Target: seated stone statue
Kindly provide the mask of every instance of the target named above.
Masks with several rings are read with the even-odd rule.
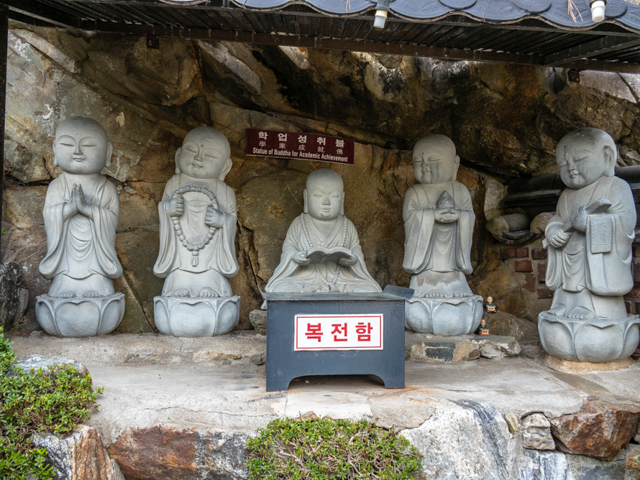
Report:
[[[166,184],[162,200],[158,206],[160,222],[160,252],[153,271],[158,277],[166,278],[162,294],[171,297],[221,297],[233,295],[228,279],[236,275],[238,267],[235,251],[235,242],[237,215],[235,193],[223,182],[232,165],[228,140],[217,130],[207,127],[199,127],[189,132],[185,138],[182,146],[176,153],[176,173]]]
[[[158,277],[165,278],[162,295],[154,298],[154,313],[156,325],[162,333],[178,336],[205,336],[227,333],[237,325],[239,312],[239,296],[234,296],[228,279],[236,275],[238,267],[235,251],[235,242],[237,215],[235,193],[223,181],[232,166],[229,142],[223,134],[211,127],[199,127],[189,132],[176,153],[176,173],[166,184],[162,200],[158,206],[160,225],[160,243],[159,254],[153,270]]]
[[[628,184],[613,175],[618,152],[614,141],[606,132],[592,128],[584,128],[571,132],[560,140],[556,153],[561,178],[567,187],[560,196],[555,214],[546,227],[544,245],[549,249],[545,284],[555,291],[550,311],[540,313],[540,333],[543,346],[547,352],[564,359],[597,362],[617,360],[634,352],[638,342],[637,317],[627,316],[623,296],[634,286],[630,268],[636,216],[633,196]],[[611,321],[618,322],[634,324],[627,327],[613,325]]]
[[[472,333],[478,328],[482,314],[482,298],[472,293],[464,276],[472,272],[470,254],[475,217],[469,192],[464,185],[455,180],[460,161],[453,142],[445,135],[430,135],[419,140],[414,147],[413,158],[414,177],[418,183],[408,189],[404,197],[403,215],[405,230],[404,269],[412,275],[410,285],[415,292],[413,297],[406,302],[405,321],[407,328],[418,332],[442,335],[459,335]]]
[[[122,275],[122,268],[115,250],[116,229],[119,217],[119,201],[116,187],[99,172],[110,163],[112,147],[103,128],[93,120],[81,117],[72,117],[61,122],[56,131],[53,147],[55,162],[64,172],[48,186],[43,214],[47,240],[47,252],[39,267],[40,273],[46,278],[52,280],[48,296],[40,296],[36,308],[39,321],[48,333],[66,336],[80,336],[106,332],[107,322],[114,329],[122,318],[124,303],[116,308],[116,312],[108,322],[100,318],[104,306],[83,307],[84,318],[74,318],[74,306],[83,303],[75,300],[62,309],[58,307],[64,302],[55,299],[100,298],[114,296],[113,279]],[[116,294],[113,300],[123,302],[123,294]],[[101,327],[93,332],[91,324],[93,320]],[[83,330],[76,324],[84,322],[88,328]],[[92,305],[97,305],[101,302],[96,300]]]
[[[338,173],[329,169],[319,169],[309,174],[303,194],[304,200],[304,213],[294,219],[288,231],[284,242],[280,263],[265,288],[267,292],[317,293],[336,292],[381,292],[380,287],[368,273],[356,230],[353,224],[344,214],[344,190],[342,178]]]
[[[406,271],[412,274],[410,287],[415,290],[415,297],[452,297],[472,295],[464,275],[472,272],[470,253],[475,216],[472,207],[471,198],[467,187],[455,180],[460,161],[452,141],[444,135],[431,135],[419,140],[414,147],[413,163],[415,179],[418,183],[407,190],[404,200],[403,217],[405,224],[405,252],[403,266]]]

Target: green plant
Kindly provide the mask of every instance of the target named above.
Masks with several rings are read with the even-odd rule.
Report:
[[[369,422],[312,418],[308,420],[278,419],[271,421],[266,428],[259,430],[257,436],[249,439],[247,447],[249,458],[247,462],[250,480],[264,479],[269,480],[299,479],[320,480],[382,479],[386,480],[403,479],[423,479],[420,454],[406,439]]]
[[[93,390],[90,375],[82,376],[70,365],[54,366],[47,370],[33,370],[26,372],[18,368],[12,368],[17,359],[10,342],[0,330],[0,478],[16,480],[24,479],[30,474],[41,480],[54,479],[53,468],[46,463],[47,450],[35,448],[31,440],[34,435],[47,432],[57,435],[64,435],[72,431],[77,424],[87,419],[96,408],[96,393],[102,393],[102,388]]]

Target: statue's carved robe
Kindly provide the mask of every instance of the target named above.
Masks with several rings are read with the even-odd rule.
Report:
[[[599,296],[622,296],[633,288],[633,280],[630,269],[636,214],[633,196],[628,184],[623,180],[613,177],[602,177],[592,184],[580,189],[565,189],[559,198],[556,215],[550,220],[546,230],[555,225],[570,225],[570,219],[580,206],[588,206],[601,199],[611,200],[611,205],[605,212],[588,215],[586,233],[572,230],[570,240],[560,250],[548,245],[548,261],[546,275],[546,285],[553,290],[561,289],[567,292],[579,292],[585,289]]]
[[[438,284],[434,281],[434,272],[439,273],[460,272],[455,281],[458,291],[472,294],[463,275],[472,273],[470,254],[475,217],[469,192],[465,186],[455,180],[436,185],[426,184],[417,184],[408,189],[404,197],[403,215],[405,230],[405,239],[403,268],[412,275],[410,287],[414,289],[416,298],[422,296]],[[443,191],[447,191],[455,203],[455,209],[459,210],[459,219],[451,223],[439,223],[434,219],[438,200]]]
[[[198,296],[202,288],[209,288],[219,297],[232,296],[232,291],[228,280],[238,273],[238,265],[235,252],[235,242],[237,215],[235,194],[231,188],[224,183],[214,179],[196,179],[180,173],[173,176],[166,184],[162,200],[158,206],[160,222],[160,248],[158,258],[154,267],[154,274],[161,278],[166,278],[163,289],[163,296],[176,290],[188,289],[192,297]],[[193,255],[178,238],[172,220],[167,211],[167,202],[180,187],[192,185],[205,188],[216,196],[218,208],[224,215],[223,227],[217,229],[210,241],[198,254],[198,266],[192,266]],[[180,218],[180,225],[187,240],[191,243],[203,242],[210,228],[204,224],[207,208],[212,202],[204,193],[187,192],[183,195],[184,203],[184,213]]]
[[[115,250],[115,239],[119,213],[119,203],[117,191],[114,185],[103,176],[94,181],[85,181],[81,183],[85,201],[91,204],[92,220],[79,213],[64,221],[63,216],[64,204],[70,201],[74,182],[64,172],[57,178],[48,186],[43,213],[47,242],[47,253],[39,267],[40,273],[49,280],[61,274],[76,280],[84,280],[93,275],[100,275],[111,279],[121,277],[122,269]],[[103,283],[107,291],[101,290],[101,294],[113,294],[113,283],[109,280]],[[52,289],[49,294],[56,297],[60,293]]]
[[[311,217],[307,214],[302,214],[293,220],[289,228],[284,243],[280,263],[265,288],[266,292],[284,292],[301,293],[337,291],[342,292],[381,292],[380,287],[370,275],[367,270],[357,232],[352,222],[343,216],[338,217],[330,233],[325,235],[316,227]],[[313,263],[303,267],[292,260],[294,253],[308,250],[317,246],[322,246],[326,248],[343,247],[350,250],[359,259],[354,266],[342,266],[335,262]],[[308,239],[304,227],[308,233]]]

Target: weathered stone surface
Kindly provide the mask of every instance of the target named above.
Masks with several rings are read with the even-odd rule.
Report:
[[[4,331],[8,331],[24,312],[20,312],[21,301],[20,294],[20,287],[22,280],[22,274],[17,264],[13,263],[7,264],[0,264],[0,326]]]
[[[409,359],[416,361],[455,362],[477,359],[481,357],[493,359],[498,359],[520,355],[520,346],[514,337],[492,335],[484,337],[473,335],[466,335],[451,337],[437,336],[405,331],[405,347],[409,353]]]
[[[108,450],[111,454],[128,480],[153,480],[160,479],[201,480],[219,478],[232,480],[247,478],[247,472],[244,464],[247,435],[230,435],[217,432],[206,432],[193,429],[183,430],[160,424],[146,428],[131,428],[124,432]]]
[[[578,413],[549,419],[551,424],[552,433],[556,440],[558,448],[563,452],[584,455],[608,461],[612,460],[621,449],[625,447],[637,432],[640,415],[640,409],[631,405],[610,403],[590,397]]]
[[[76,369],[79,375],[84,376],[88,375],[89,373],[88,369],[81,363],[73,359],[60,356],[44,357],[41,355],[30,355],[30,356],[20,360],[15,364],[13,368],[18,368],[26,372],[30,371],[32,369],[37,370],[41,369],[47,371],[52,365],[69,365]]]
[[[640,445],[629,445],[625,450],[625,466],[626,470],[630,472],[636,476],[636,478],[640,479]]]
[[[521,459],[517,477],[521,480],[575,480],[570,471],[566,455],[558,452],[546,452],[535,450],[525,450],[523,458]]]
[[[34,444],[39,448],[47,448],[47,460],[53,467],[57,480],[124,480],[117,464],[113,463],[102,443],[100,434],[95,428],[80,424],[71,435],[63,439],[53,435],[39,436],[34,439]]]
[[[437,402],[432,415],[418,428],[400,432],[424,455],[422,463],[427,478],[442,479],[504,479],[513,478],[513,440],[505,421],[492,405],[468,401]]]
[[[491,335],[516,337],[515,338],[519,344],[539,343],[539,339],[537,325],[529,320],[523,319],[503,311],[499,311],[494,314],[489,314],[485,315]]]
[[[260,310],[252,310],[249,315],[249,319],[251,324],[256,331],[262,335],[266,335],[267,321],[267,312],[264,310]]]
[[[551,432],[550,423],[546,417],[540,413],[534,413],[521,419],[523,446],[525,449],[544,450],[555,450],[555,444]]]

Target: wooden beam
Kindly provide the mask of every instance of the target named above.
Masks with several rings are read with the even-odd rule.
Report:
[[[77,23],[71,15],[66,15],[61,11],[31,0],[3,0],[3,2],[9,9],[9,18],[14,18],[13,14],[18,13],[14,16],[16,20],[22,21],[26,18],[33,18],[39,21],[43,21],[53,26],[65,28],[77,28]]]
[[[6,100],[6,87],[7,65],[8,37],[8,7],[5,5],[0,5],[0,54],[2,57],[0,60],[0,131],[2,134],[0,137],[0,155],[2,159],[2,165],[0,173],[0,220],[2,220],[2,204],[4,185],[4,140],[5,122]],[[1,240],[2,236],[0,234],[0,262],[1,260],[2,244]]]
[[[602,38],[581,44],[545,57],[545,65],[550,66],[563,66],[570,63],[625,49],[640,45],[640,36],[634,36],[624,39],[617,37],[611,37],[603,36]]]
[[[82,21],[79,29],[109,33],[123,33],[144,36],[148,35],[163,36],[178,36],[183,38],[200,39],[269,45],[301,47],[334,50],[342,50],[438,58],[445,60],[489,61],[494,62],[541,66],[544,60],[541,56],[500,53],[415,45],[405,45],[311,37],[247,32],[162,26],[128,25],[106,22]]]

